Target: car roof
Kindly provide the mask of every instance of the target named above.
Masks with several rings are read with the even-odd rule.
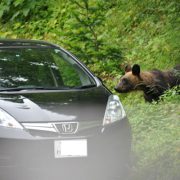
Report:
[[[24,47],[28,46],[39,47],[60,47],[56,45],[45,41],[39,40],[32,40],[16,39],[0,39],[0,47]]]

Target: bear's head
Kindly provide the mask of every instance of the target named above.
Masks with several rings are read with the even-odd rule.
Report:
[[[125,93],[129,92],[133,90],[137,90],[139,85],[143,82],[142,81],[140,74],[140,66],[138,64],[134,64],[132,68],[130,67],[132,66],[128,65],[125,68],[125,75],[122,76],[119,82],[115,88],[114,88],[117,92],[121,93]]]

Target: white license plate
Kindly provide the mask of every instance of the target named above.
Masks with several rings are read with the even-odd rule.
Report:
[[[82,139],[80,140],[55,140],[54,143],[54,154],[55,158],[60,158],[77,157],[87,157],[87,139]]]

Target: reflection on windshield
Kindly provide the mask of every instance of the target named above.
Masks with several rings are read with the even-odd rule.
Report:
[[[36,87],[52,87],[56,88],[61,87],[76,87],[89,85],[94,84],[93,80],[88,76],[86,72],[82,70],[76,62],[66,54],[60,50],[49,48],[15,48],[11,49],[0,49],[0,89],[15,88],[24,86],[25,87],[33,86]]]

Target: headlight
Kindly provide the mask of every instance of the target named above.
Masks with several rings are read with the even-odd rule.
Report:
[[[104,118],[103,125],[111,124],[112,123],[123,119],[126,115],[126,114],[122,105],[120,101],[118,96],[116,95],[110,95],[108,100],[106,109]]]
[[[0,126],[2,126],[12,128],[16,128],[23,129],[23,127],[10,115],[6,112],[4,110],[0,109]]]

